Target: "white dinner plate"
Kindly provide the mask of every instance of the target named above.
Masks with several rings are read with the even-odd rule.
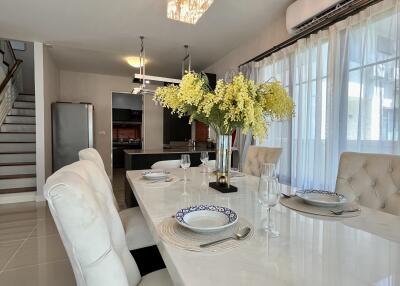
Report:
[[[166,179],[168,177],[168,173],[164,171],[160,170],[155,170],[153,171],[149,171],[143,172],[143,178],[147,180],[159,180]]]
[[[238,217],[236,213],[232,210],[228,208],[219,206],[211,205],[198,205],[185,208],[180,210],[176,213],[175,218],[179,224],[195,232],[202,233],[216,232],[227,228],[233,225],[237,222]]]
[[[348,202],[346,198],[343,195],[331,192],[318,190],[301,190],[303,191],[298,191],[296,192],[296,196],[302,199],[308,204],[317,206],[328,207],[338,207],[342,206]]]

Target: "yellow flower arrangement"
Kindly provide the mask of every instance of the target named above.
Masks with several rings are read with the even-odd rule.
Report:
[[[227,83],[222,80],[218,80],[216,86],[215,91],[211,91],[206,75],[193,73],[187,73],[183,78],[179,86],[171,85],[157,88],[155,95],[155,100],[161,103],[162,106],[169,108],[180,116],[190,114],[190,122],[195,119],[211,126],[220,134],[231,134],[237,128],[241,128],[244,134],[251,130],[254,137],[262,138],[266,136],[268,125],[266,119],[275,120],[283,120],[291,118],[294,113],[294,104],[292,99],[288,96],[286,91],[278,81],[271,81],[266,83],[256,84],[240,73],[234,77],[232,83]]]

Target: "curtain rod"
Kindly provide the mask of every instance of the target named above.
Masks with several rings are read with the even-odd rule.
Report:
[[[345,19],[350,16],[356,14],[362,10],[384,0],[359,0],[354,3],[350,3],[348,8],[340,12],[332,18],[328,18],[312,27],[297,34],[285,41],[258,55],[255,57],[239,65],[239,67],[254,61],[258,62],[267,57],[295,43],[299,40],[307,37],[314,33],[327,28],[333,24],[340,21]]]

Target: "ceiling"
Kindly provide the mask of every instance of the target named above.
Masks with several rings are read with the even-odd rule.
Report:
[[[192,64],[196,70],[202,70],[261,32],[272,21],[282,16],[287,6],[294,0],[216,0],[195,26],[175,21],[166,18],[166,0],[120,0],[116,1],[102,0],[70,0],[66,1],[44,0],[1,0],[0,19],[0,37],[29,41],[40,41],[52,46],[51,52],[60,68],[70,70],[129,76],[136,71],[124,61],[124,57],[138,55],[140,47],[139,35],[145,36],[146,55],[148,60],[147,73],[162,76],[178,76],[181,71],[181,60],[185,53],[183,44],[189,44],[192,56]]]

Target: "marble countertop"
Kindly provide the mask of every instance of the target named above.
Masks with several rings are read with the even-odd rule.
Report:
[[[237,193],[223,194],[209,188],[208,183],[213,177],[201,172],[201,168],[189,168],[187,185],[181,181],[156,187],[140,183],[141,171],[127,171],[127,177],[146,221],[154,237],[175,285],[203,286],[208,285],[237,285],[298,286],[311,285],[315,286],[340,285],[345,286],[378,285],[383,286],[400,285],[400,219],[396,216],[362,207],[361,215],[353,218],[338,218],[322,217],[305,214],[277,205],[273,210],[274,221],[281,234],[279,238],[269,238],[262,229],[267,212],[258,204],[257,187],[259,178],[248,176],[232,179],[231,183],[239,188]],[[162,240],[158,234],[158,225],[166,218],[170,218],[178,209],[192,205],[210,203],[229,207],[235,210],[238,216],[248,220],[254,228],[254,236],[248,241],[243,242],[242,246],[226,251],[213,254],[189,251],[177,247]],[[170,172],[177,177],[183,177],[183,169],[177,169]]]
[[[184,148],[180,147],[182,148],[159,149],[141,150],[129,149],[125,149],[124,152],[129,155],[133,155],[154,154],[161,154],[180,153],[199,153],[203,151],[211,152],[215,152],[215,149],[199,148],[190,148],[186,147]]]

